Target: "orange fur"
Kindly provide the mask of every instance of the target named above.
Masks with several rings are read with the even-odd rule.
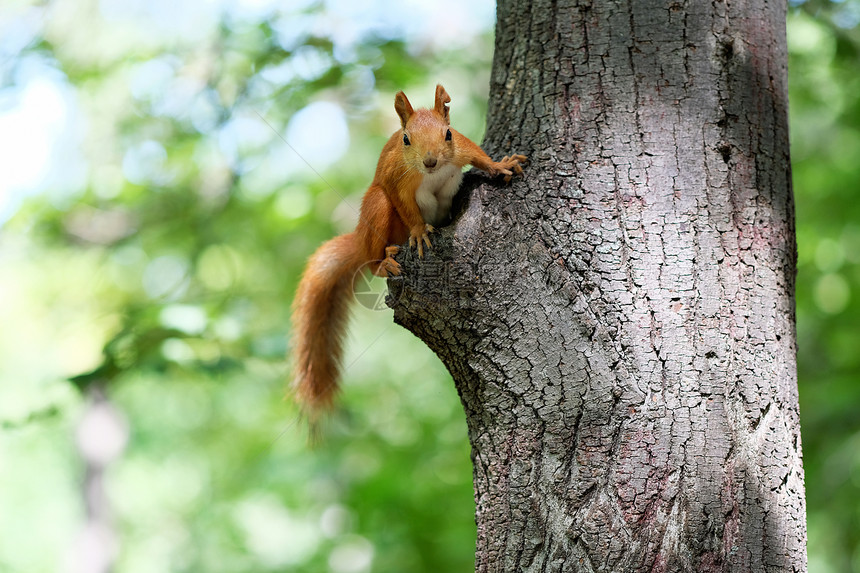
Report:
[[[358,223],[354,232],[336,237],[323,244],[310,258],[297,290],[293,306],[294,386],[296,397],[308,414],[314,416],[331,407],[338,388],[349,307],[349,299],[357,272],[366,264],[371,272],[380,276],[400,275],[400,266],[392,257],[399,251],[396,246],[407,241],[418,249],[419,256],[423,258],[423,248],[432,246],[428,235],[434,230],[432,226],[447,218],[451,200],[459,185],[462,167],[470,164],[493,175],[504,174],[506,182],[514,173],[521,174],[525,157],[517,154],[495,163],[479,146],[449,127],[448,93],[437,84],[434,109],[414,109],[402,91],[395,96],[395,108],[403,127],[393,134],[383,148],[373,181],[363,198]]]

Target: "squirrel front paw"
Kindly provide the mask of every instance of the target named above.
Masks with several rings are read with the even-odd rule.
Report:
[[[522,165],[528,162],[527,158],[523,155],[514,155],[510,156],[505,156],[501,161],[493,163],[489,172],[491,176],[496,176],[503,173],[505,182],[509,182],[514,174],[521,175],[523,172]]]
[[[417,247],[419,258],[423,258],[424,252],[423,248],[426,243],[426,247],[433,247],[429,238],[429,233],[435,231],[434,227],[428,224],[424,224],[422,225],[416,225],[411,228],[410,231],[409,243],[410,247]]]

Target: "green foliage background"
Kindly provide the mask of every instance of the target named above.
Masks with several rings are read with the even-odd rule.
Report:
[[[107,468],[105,487],[118,537],[115,571],[259,571],[408,572],[471,571],[475,536],[470,463],[464,418],[452,383],[438,360],[413,336],[392,324],[390,312],[355,306],[342,407],[326,427],[323,445],[309,448],[306,429],[285,395],[290,301],[305,260],[320,242],[351,227],[383,142],[396,127],[392,94],[403,88],[416,105],[429,105],[438,80],[452,93],[452,123],[475,140],[481,140],[492,51],[492,4],[355,4],[330,2],[70,0],[50,3],[14,1],[0,9],[0,152],[0,299],[0,571],[73,571],[84,542],[85,505],[81,421],[96,390],[103,388],[125,422],[98,439],[127,435],[126,449]],[[860,267],[860,210],[855,201],[860,181],[860,1],[798,3],[789,16],[791,119],[799,250],[797,294],[800,392],[808,503],[810,572],[860,571]],[[14,174],[36,152],[47,154],[38,179],[16,179]],[[40,126],[51,135],[49,147],[30,141]],[[29,103],[35,111],[17,123],[9,119]]]

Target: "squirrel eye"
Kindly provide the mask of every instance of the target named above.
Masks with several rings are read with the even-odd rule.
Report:
[[[452,139],[452,134],[450,129],[448,129],[446,133],[445,140],[447,141],[451,141]]]
[[[404,133],[403,136],[403,141],[404,145],[410,145],[410,141],[407,134]]]

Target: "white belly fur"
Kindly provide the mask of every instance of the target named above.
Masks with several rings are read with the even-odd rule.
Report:
[[[453,198],[459,188],[463,175],[461,168],[449,163],[433,173],[424,175],[421,183],[416,192],[416,200],[425,222],[435,226],[445,222],[448,216]]]

